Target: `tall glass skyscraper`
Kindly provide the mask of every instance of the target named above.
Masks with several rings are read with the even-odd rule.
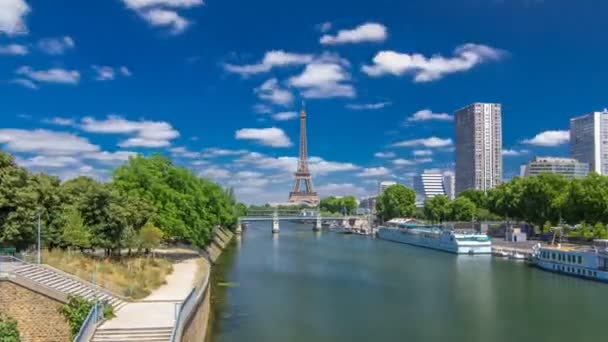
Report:
[[[601,112],[596,112],[582,116],[570,119],[570,149],[571,157],[583,163],[588,163],[590,166],[590,170],[602,175],[608,175],[608,109]]]
[[[489,190],[501,184],[503,172],[502,167],[502,136],[501,105],[496,103],[474,103],[455,112],[456,158],[455,177],[456,194],[468,189],[475,189],[485,191]]]

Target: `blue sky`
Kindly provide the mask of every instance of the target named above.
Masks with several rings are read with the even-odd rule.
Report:
[[[534,0],[348,0],[292,2],[276,0],[115,0],[95,1],[63,0],[0,0],[0,148],[16,155],[23,166],[67,178],[82,174],[108,180],[110,170],[134,153],[163,152],[200,175],[234,187],[242,200],[253,203],[286,201],[297,156],[298,121],[294,117],[304,99],[309,115],[309,149],[315,186],[322,195],[365,194],[376,192],[378,179],[394,179],[409,184],[414,173],[433,168],[450,171],[454,164],[452,112],[472,102],[499,102],[503,105],[504,173],[507,179],[518,173],[519,165],[535,155],[568,155],[568,118],[608,107],[605,20],[608,4],[602,1]]]

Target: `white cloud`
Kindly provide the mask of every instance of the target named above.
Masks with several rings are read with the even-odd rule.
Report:
[[[199,158],[202,157],[202,153],[188,150],[186,147],[174,147],[169,150],[173,156],[178,157],[193,159]]]
[[[217,167],[211,166],[213,167],[208,167],[200,171],[199,171],[198,175],[201,177],[211,179],[213,180],[230,178],[231,174],[229,170]]]
[[[320,38],[320,43],[324,45],[331,45],[352,43],[371,42],[381,42],[386,40],[388,35],[387,33],[387,29],[384,25],[377,23],[365,23],[353,29],[347,30],[341,30],[335,35],[325,35]]]
[[[380,103],[359,104],[349,104],[345,106],[349,109],[356,110],[378,110],[386,107],[391,105],[393,103],[389,102],[378,102]]]
[[[351,183],[328,183],[316,187],[315,189],[322,197],[331,196],[347,196],[351,195],[357,197],[361,197],[367,194],[364,188]]]
[[[529,151],[524,149],[520,150],[512,149],[503,149],[502,154],[504,156],[518,156],[526,154],[530,153],[529,152]]]
[[[128,77],[132,76],[132,71],[131,73],[130,69],[125,66],[121,66],[119,69],[120,72],[123,76]]]
[[[95,72],[96,72],[96,77],[94,78],[98,81],[105,81],[114,80],[115,78],[115,72],[113,68],[108,66],[101,66],[93,65],[92,67]]]
[[[390,170],[384,167],[373,167],[371,168],[365,168],[359,173],[358,174],[359,177],[377,177],[386,176],[390,174],[391,172]]]
[[[19,165],[28,169],[33,168],[64,168],[70,166],[78,165],[81,163],[80,159],[70,156],[49,156],[39,155],[41,156],[36,156],[26,159],[17,158],[16,160]]]
[[[289,147],[293,145],[289,138],[282,129],[273,127],[271,128],[264,128],[260,129],[250,128],[240,129],[235,132],[235,138],[239,140],[252,140],[256,141],[261,144],[266,146],[279,147]]]
[[[97,152],[85,153],[83,156],[84,159],[89,159],[105,163],[111,164],[122,163],[126,161],[131,157],[137,156],[137,153],[129,151],[118,151],[114,152],[102,151]]]
[[[407,73],[414,75],[415,82],[427,82],[437,80],[448,74],[466,71],[484,62],[499,60],[505,55],[504,51],[489,46],[469,43],[469,44],[462,45],[455,49],[453,57],[444,57],[440,55],[435,55],[431,57],[427,57],[421,54],[412,54],[400,53],[393,51],[380,51],[373,59],[373,65],[364,65],[361,70],[372,77],[376,77],[388,74],[399,76]]]
[[[452,139],[448,138],[444,139],[436,137],[431,137],[427,138],[415,139],[410,140],[406,140],[395,143],[390,146],[395,147],[409,147],[422,146],[430,148],[443,147],[451,146],[453,142],[452,143]]]
[[[166,27],[170,29],[173,34],[179,34],[185,31],[191,25],[190,21],[182,16],[178,12],[179,9],[186,9],[203,6],[203,0],[122,0],[128,8],[134,11],[148,22],[152,26]]]
[[[35,89],[34,90],[39,88],[35,83],[28,79],[21,78],[17,78],[10,81],[11,83],[20,85],[23,87],[31,89]]]
[[[326,22],[321,23],[316,26],[317,30],[323,33],[330,31],[332,28],[332,23],[328,21]]]
[[[0,144],[4,144],[6,149],[13,152],[32,153],[55,156],[68,155],[72,155],[89,152],[95,152],[99,151],[99,146],[91,144],[87,139],[73,134],[40,129],[36,130],[6,129],[0,129]]]
[[[204,158],[212,158],[216,157],[233,156],[240,155],[248,153],[248,151],[246,150],[233,150],[211,147],[213,148],[207,148],[203,151],[202,156]]]
[[[54,68],[47,70],[41,70],[37,71],[28,66],[23,66],[16,70],[16,74],[29,78],[30,82],[36,81],[42,83],[49,83],[68,84],[75,85],[79,83],[80,79],[80,72],[73,70],[67,70],[58,68]]]
[[[306,98],[326,98],[343,97],[352,98],[356,96],[355,88],[350,84],[345,82],[350,82],[351,77],[349,73],[345,71],[343,65],[336,63],[312,63],[307,65],[305,69],[300,75],[291,77],[288,82],[292,86],[302,89],[302,96]]]
[[[296,170],[298,162],[298,158],[285,156],[281,157],[271,157],[255,152],[250,152],[237,160],[237,164],[253,165],[259,169],[266,170],[278,170],[284,173],[290,177],[292,173]],[[359,167],[351,163],[347,163],[327,161],[319,157],[309,157],[309,167],[312,173],[316,175],[324,175],[329,173],[351,171],[359,169]]]
[[[292,120],[297,118],[298,116],[297,112],[291,111],[289,112],[284,112],[276,113],[272,115],[272,118],[277,121],[287,121]]]
[[[545,131],[538,134],[531,139],[527,139],[522,142],[530,145],[540,146],[544,146],[548,147],[562,145],[568,143],[570,139],[570,135],[569,131],[565,130],[553,130],[549,131]]]
[[[253,106],[253,110],[257,113],[262,114],[269,114],[273,113],[272,107],[268,105],[264,104],[257,104]]]
[[[380,158],[394,158],[396,156],[395,153],[391,152],[378,152],[374,154],[375,157]]]
[[[417,112],[406,120],[410,122],[427,121],[435,120],[436,121],[452,121],[454,117],[446,113],[433,113],[430,109],[425,109]]]
[[[268,101],[274,104],[283,106],[287,106],[293,103],[293,95],[289,90],[281,88],[276,78],[271,78],[265,82],[259,87],[254,90],[254,93],[257,94],[260,99]]]
[[[74,49],[75,45],[74,39],[68,36],[63,37],[49,38],[41,39],[37,44],[39,49],[44,52],[50,55],[60,55],[64,54],[67,50]]]
[[[9,35],[9,36],[27,33],[27,28],[25,22],[25,16],[30,12],[30,8],[24,0],[2,0],[0,3],[0,32]]]
[[[45,123],[60,126],[74,126],[76,123],[74,119],[69,118],[57,117],[53,117],[55,118],[45,119],[42,121]]]
[[[0,55],[8,55],[21,56],[26,55],[30,52],[27,46],[19,44],[9,44],[7,45],[0,45]]]
[[[414,150],[413,153],[414,156],[429,156],[433,155],[433,151],[429,150]]]
[[[417,163],[414,161],[400,158],[392,161],[392,163],[396,166],[407,166],[414,165]]]
[[[91,117],[86,117],[81,120],[80,128],[87,132],[95,133],[116,134],[128,134],[135,135],[119,143],[119,147],[165,147],[170,145],[172,140],[179,136],[179,132],[172,127],[169,123],[162,121],[145,121],[147,120],[133,121],[127,120],[119,116],[110,115],[104,120],[97,120]]]
[[[262,61],[258,64],[242,65],[224,64],[225,70],[245,76],[255,74],[268,72],[275,67],[282,67],[307,64],[313,61],[314,56],[309,54],[288,53],[282,50],[267,51]]]

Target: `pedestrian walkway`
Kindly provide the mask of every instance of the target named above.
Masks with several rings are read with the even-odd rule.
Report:
[[[166,279],[166,283],[141,301],[126,304],[121,310],[116,313],[116,317],[102,324],[97,330],[92,341],[114,341],[118,342],[127,341],[169,341],[171,332],[174,326],[176,314],[180,304],[184,301],[193,288],[193,283],[198,267],[196,259],[187,259],[173,265],[173,271]]]

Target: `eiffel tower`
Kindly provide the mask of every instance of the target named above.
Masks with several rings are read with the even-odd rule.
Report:
[[[303,103],[300,115],[300,146],[298,166],[295,177],[293,188],[289,196],[289,203],[300,204],[307,204],[313,206],[319,205],[319,198],[313,188],[312,179],[308,166],[307,140],[306,127],[306,119],[307,115]]]

